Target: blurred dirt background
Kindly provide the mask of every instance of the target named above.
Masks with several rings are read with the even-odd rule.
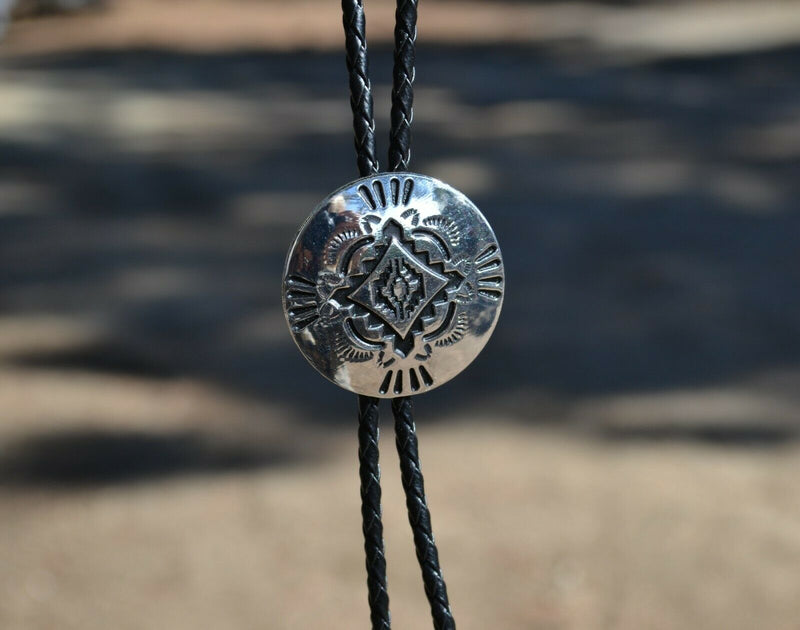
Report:
[[[461,629],[796,630],[800,627],[800,297],[800,3],[794,1],[606,3],[424,0],[420,15],[414,168],[446,180],[470,195],[492,221],[507,259],[508,292],[501,322],[486,351],[457,381],[417,399],[418,427],[434,525],[456,618]],[[368,626],[360,525],[353,396],[318,378],[293,347],[279,306],[281,266],[294,230],[322,196],[355,176],[339,4],[317,0],[115,0],[76,14],[20,15],[0,45],[0,628],[6,630],[354,629]],[[405,512],[389,422],[383,440],[386,539],[393,620],[399,629],[430,627]],[[393,3],[366,3],[380,138],[387,136]]]

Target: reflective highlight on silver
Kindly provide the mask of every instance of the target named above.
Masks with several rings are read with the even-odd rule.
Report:
[[[490,337],[501,308],[504,290],[504,267],[495,235],[481,212],[461,193],[433,178],[411,173],[391,173],[360,179],[331,194],[307,219],[292,245],[285,268],[283,303],[288,325],[301,352],[318,371],[341,387],[362,394],[387,398],[434,389],[460,372],[477,356]]]

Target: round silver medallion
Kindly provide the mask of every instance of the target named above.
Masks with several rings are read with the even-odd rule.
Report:
[[[493,331],[503,301],[504,271],[500,250],[491,227],[475,205],[462,194],[436,179],[412,173],[389,173],[356,180],[327,197],[303,224],[290,250],[285,267],[283,305],[289,327],[301,352],[320,373],[345,389],[365,395],[389,398],[431,390],[457,375],[479,354]]]

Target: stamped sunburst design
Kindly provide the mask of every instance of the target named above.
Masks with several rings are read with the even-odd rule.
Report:
[[[284,306],[289,326],[302,353],[324,375],[345,388],[367,395],[389,397],[428,390],[452,378],[474,359],[488,340],[500,311],[504,289],[503,263],[495,236],[483,216],[466,197],[436,179],[409,173],[395,173],[358,180],[330,195],[307,220],[298,235],[287,260],[284,285]]]

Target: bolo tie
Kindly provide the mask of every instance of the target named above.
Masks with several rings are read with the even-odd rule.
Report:
[[[366,558],[368,599],[373,630],[391,629],[383,537],[379,459],[379,399],[390,399],[408,515],[435,630],[456,629],[432,531],[421,469],[411,396],[432,390],[455,376],[474,360],[489,339],[501,310],[504,287],[503,263],[496,237],[484,216],[465,195],[437,179],[409,171],[418,0],[397,0],[388,171],[381,171],[376,157],[372,91],[369,76],[363,0],[342,0],[343,18],[356,154],[360,178],[331,193],[314,210],[300,228],[289,251],[284,271],[283,307],[292,336],[302,354],[317,371],[336,384],[358,395],[358,447],[362,521]]]

